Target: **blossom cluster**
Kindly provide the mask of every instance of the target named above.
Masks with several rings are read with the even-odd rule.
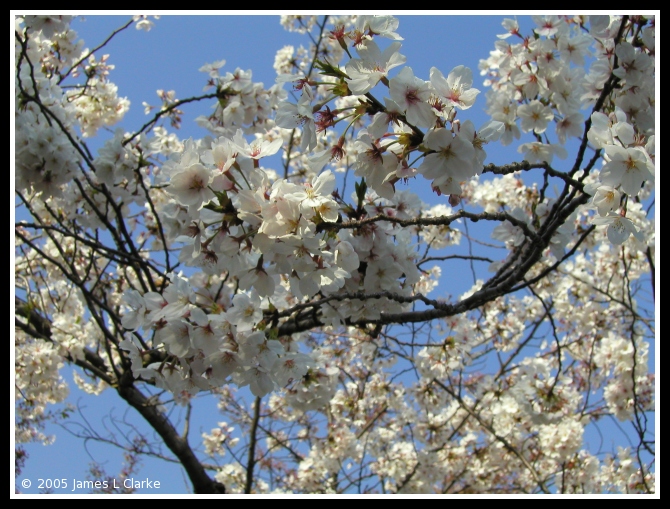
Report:
[[[480,61],[480,68],[492,90],[487,95],[487,111],[493,118],[505,124],[505,133],[500,140],[506,145],[520,137],[520,131],[534,134],[538,140],[519,145],[519,150],[529,162],[552,162],[554,155],[564,159],[568,156],[564,146],[569,139],[587,137],[593,148],[604,151],[604,163],[598,180],[584,190],[593,197],[591,203],[598,213],[591,224],[608,226],[607,235],[612,243],[621,244],[632,234],[641,240],[645,237],[626,216],[626,204],[640,195],[647,195],[654,181],[655,131],[655,86],[654,82],[655,26],[638,17],[628,25],[622,26],[622,17],[602,15],[588,16],[589,31],[583,17],[539,16],[533,16],[535,37],[521,35],[517,20],[506,19],[503,24],[508,33],[501,34],[488,59]],[[590,114],[590,129],[584,130],[584,114],[579,110],[594,106],[603,96],[608,91],[604,104]],[[555,141],[549,139],[548,126],[555,120]],[[587,73],[582,67],[588,59],[593,59]]]

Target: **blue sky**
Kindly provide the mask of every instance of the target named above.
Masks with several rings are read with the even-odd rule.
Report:
[[[114,38],[98,55],[110,53],[109,63],[116,65],[109,78],[119,87],[119,96],[126,96],[131,101],[131,109],[119,126],[127,131],[134,131],[149,119],[143,112],[142,102],[159,105],[156,89],[175,90],[179,99],[201,94],[207,75],[197,71],[203,64],[222,59],[227,60],[222,73],[240,68],[253,70],[253,81],[272,86],[276,75],[272,66],[276,51],[288,43],[296,46],[309,44],[305,36],[284,31],[277,15],[202,15],[184,16],[162,15],[150,32],[136,30],[132,26]],[[435,65],[446,75],[457,65],[470,66],[475,77],[474,87],[482,91],[472,108],[458,115],[461,120],[471,119],[477,127],[489,119],[483,110],[486,92],[477,68],[480,59],[486,58],[493,49],[497,34],[503,33],[502,19],[514,15],[455,15],[451,14],[409,15],[397,15],[400,22],[398,33],[404,38],[400,52],[405,55],[416,76],[428,81],[430,68]],[[25,446],[30,456],[20,479],[30,479],[33,485],[22,493],[39,493],[37,479],[68,478],[69,489],[54,490],[56,494],[83,493],[87,490],[71,491],[72,480],[86,480],[88,463],[94,460],[102,462],[110,474],[117,474],[121,464],[121,454],[117,449],[92,441],[85,442],[52,425],[47,431],[57,435],[56,442],[47,448],[34,443]],[[121,436],[123,427],[117,421],[142,422],[113,391],[106,391],[100,398],[91,398],[78,391],[66,367],[64,374],[71,387],[70,403],[81,406],[82,413],[98,431],[107,429]],[[160,481],[165,488],[158,490],[140,490],[139,493],[187,493],[190,485],[178,466],[144,457],[138,478]],[[97,46],[115,29],[121,26],[129,19],[128,15],[85,15],[83,20],[77,19],[72,25],[89,48]],[[196,403],[192,442],[197,443],[202,432],[209,432],[221,418],[211,399]],[[207,101],[183,106],[184,113],[180,137],[202,137],[207,134],[192,121],[197,115],[208,114],[212,103]],[[488,162],[503,164],[523,159],[514,145],[506,148],[496,145],[487,147]],[[519,16],[522,32],[527,35],[534,25],[528,16]],[[437,197],[425,190],[420,196],[427,201],[437,204]],[[104,133],[89,142],[94,147],[108,136]],[[473,282],[469,278],[460,290],[448,289],[453,294],[465,290]],[[554,164],[559,169],[572,163],[568,160]],[[81,422],[81,417],[76,415],[70,420]]]

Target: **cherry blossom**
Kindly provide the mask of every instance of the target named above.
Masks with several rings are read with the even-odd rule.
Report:
[[[429,128],[433,126],[435,122],[435,117],[427,101],[430,97],[431,91],[429,83],[415,76],[410,67],[404,67],[397,76],[390,80],[389,86],[391,97],[405,114],[409,122],[419,127],[425,127]]]
[[[476,97],[480,91],[472,87],[473,79],[471,70],[463,66],[458,66],[451,71],[446,79],[438,69],[433,67],[430,72],[430,81],[437,95],[444,100],[447,106],[456,107],[464,110],[469,108],[474,104]]]
[[[648,15],[537,16],[502,20],[503,34],[491,36],[491,53],[479,63],[483,97],[470,69],[457,63],[446,77],[434,65],[426,76],[399,51],[403,24],[392,15],[281,16],[280,24],[304,40],[303,46],[277,46],[275,84],[268,89],[248,70],[222,71],[225,59],[201,65],[205,94],[180,100],[168,82],[158,93],[162,106],[143,105],[147,124],[111,132],[131,106],[114,83],[114,57],[85,47],[66,16],[18,16],[15,20],[15,381],[17,465],[21,466],[22,443],[51,441],[43,425],[60,417],[51,409],[67,400],[70,380],[92,397],[112,391],[144,421],[116,444],[134,461],[145,455],[177,462],[196,493],[646,493],[656,492],[652,417],[656,404],[653,356],[656,257],[655,208],[655,18]],[[218,416],[197,441],[188,432],[195,398]],[[616,420],[623,431],[606,455],[589,438],[607,420]],[[188,118],[210,133],[200,139],[183,139],[178,129]],[[487,160],[498,142],[518,158]],[[147,30],[154,22],[137,15],[125,25]],[[210,114],[191,119],[195,102],[212,105]],[[490,118],[475,128],[474,108],[483,108]]]
[[[605,151],[609,160],[604,166],[600,175],[600,180],[606,185],[614,187],[620,185],[625,192],[632,196],[639,194],[643,181],[652,179],[653,175],[649,168],[644,152],[636,148],[631,148],[627,149],[613,145],[605,148]]]
[[[610,212],[605,217],[597,217],[592,220],[592,223],[596,225],[607,225],[607,238],[614,244],[621,244],[632,235],[639,240],[641,240],[645,237],[637,230],[631,220],[618,214]]]
[[[395,42],[390,45],[382,52],[373,39],[356,48],[361,59],[353,59],[348,62],[346,67],[346,71],[349,77],[346,81],[351,92],[356,95],[363,95],[373,88],[382,78],[386,78],[390,70],[405,63],[406,58],[398,52],[402,44]]]

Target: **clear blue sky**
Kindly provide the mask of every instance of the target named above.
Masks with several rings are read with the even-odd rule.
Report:
[[[181,16],[162,15],[149,33],[131,27],[114,38],[98,55],[110,53],[109,62],[116,65],[109,78],[119,86],[119,95],[128,97],[132,108],[120,124],[124,130],[133,131],[149,119],[143,112],[142,102],[159,105],[156,89],[175,90],[179,99],[201,94],[207,75],[198,71],[203,64],[222,59],[227,60],[222,73],[240,68],[253,70],[253,81],[261,81],[269,88],[277,77],[272,66],[276,51],[288,43],[296,46],[309,44],[305,36],[285,31],[280,25],[278,16],[254,15],[205,15]],[[473,108],[459,114],[461,120],[471,119],[477,127],[489,119],[483,110],[485,89],[477,67],[480,59],[486,58],[493,49],[497,34],[503,33],[502,19],[513,15],[399,15],[400,24],[397,31],[404,38],[400,52],[405,55],[416,76],[428,81],[430,68],[435,65],[446,75],[457,65],[470,66],[475,77],[474,86],[482,91]],[[85,444],[57,426],[46,430],[57,435],[56,443],[48,447],[29,443],[26,448],[30,456],[20,479],[31,479],[32,487],[21,492],[38,493],[37,478],[66,478],[70,481],[87,479],[87,468],[92,459],[104,463],[109,474],[117,474],[121,464],[121,453],[116,449],[91,441]],[[111,389],[96,399],[77,391],[68,368],[63,371],[71,389],[70,403],[81,405],[83,415],[101,432],[116,428],[109,415],[140,424],[140,420]],[[178,466],[143,457],[139,478],[161,481],[165,488],[160,490],[139,490],[145,493],[187,493],[191,486]],[[84,20],[77,20],[72,25],[91,49],[130,18],[126,15],[86,15]],[[221,418],[215,407],[215,401],[211,398],[196,406],[191,435],[192,443],[197,443],[203,431],[209,432]],[[198,138],[208,134],[192,122],[196,116],[210,113],[211,101],[181,107],[185,113],[179,136]],[[502,164],[522,160],[514,145],[506,148],[488,146],[489,162]],[[523,33],[529,33],[534,24],[528,16],[519,16]],[[69,488],[54,493],[85,493],[85,489],[71,492]],[[433,195],[422,193],[421,198],[435,202]],[[458,294],[471,284],[470,278],[461,290],[449,290]],[[76,414],[70,421],[82,421]],[[120,436],[122,432],[120,427],[115,433]],[[94,148],[99,143],[91,139]]]

